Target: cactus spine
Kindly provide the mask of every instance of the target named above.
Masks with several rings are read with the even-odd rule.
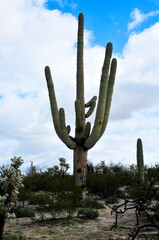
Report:
[[[117,60],[114,58],[111,62],[112,50],[112,44],[110,43],[107,44],[104,62],[102,70],[101,80],[100,85],[99,96],[94,124],[91,132],[91,123],[89,122],[86,123],[86,119],[92,114],[95,108],[97,97],[95,96],[87,103],[85,103],[84,96],[84,74],[83,65],[84,29],[84,16],[80,12],[78,22],[78,29],[77,52],[77,64],[76,87],[76,94],[75,107],[76,121],[75,136],[74,138],[69,135],[70,131],[70,125],[66,126],[65,119],[65,113],[63,108],[58,109],[51,73],[49,67],[45,67],[45,74],[47,82],[48,89],[51,109],[54,126],[56,132],[60,139],[64,142],[66,146],[74,151],[74,170],[75,186],[85,186],[86,184],[87,153],[89,149],[93,147],[100,138],[105,131],[108,120],[115,78],[117,64]],[[85,114],[85,108],[88,108],[87,112]]]
[[[144,163],[143,152],[142,141],[139,137],[139,139],[137,139],[137,163],[138,173],[139,181],[140,183],[145,181],[144,170]]]

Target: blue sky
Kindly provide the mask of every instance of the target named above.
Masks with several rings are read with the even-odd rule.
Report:
[[[44,0],[6,0],[0,2],[0,123],[0,164],[7,164],[13,156],[20,156],[25,160],[22,168],[24,173],[29,166],[31,161],[40,168],[53,166],[58,163],[58,158],[65,157],[73,170],[73,153],[60,141],[55,132],[53,126],[44,71],[45,66],[49,65],[51,69],[59,108],[64,107],[66,114],[66,121],[72,128],[71,135],[74,136],[75,120],[74,108],[76,79],[76,50],[78,14],[83,11],[85,20],[85,38],[84,61],[85,85],[85,101],[90,100],[94,95],[98,96],[100,78],[106,43],[112,41],[114,48],[113,54],[117,59],[118,63],[116,79],[109,121],[105,133],[98,143],[88,152],[88,159],[96,164],[103,160],[108,164],[112,162],[125,165],[136,164],[136,143],[138,138],[142,138],[145,164],[153,165],[159,162],[159,93],[159,12],[159,1],[155,0],[135,1],[96,1],[83,0],[79,1],[55,0],[50,1]],[[93,126],[94,115],[90,120]]]
[[[64,0],[65,1],[57,0],[50,0],[45,4],[48,9],[54,10],[52,9],[58,9],[64,13],[71,13],[77,17],[80,12],[83,12],[85,17],[85,27],[93,32],[94,38],[91,44],[97,44],[105,46],[108,41],[111,41],[113,44],[115,53],[122,52],[122,50],[129,37],[130,31],[128,31],[128,23],[132,21],[131,14],[135,8],[139,9],[144,15],[152,11],[158,11],[159,7],[159,1],[151,0],[131,0],[127,1],[123,0],[120,1],[116,0],[107,1],[101,0],[97,3],[97,1],[85,0],[76,1],[72,1]],[[150,17],[146,20],[136,26],[133,30],[139,32],[153,24],[159,20],[159,15],[155,15],[157,16]]]

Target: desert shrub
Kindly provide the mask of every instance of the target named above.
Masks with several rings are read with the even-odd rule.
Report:
[[[122,186],[131,186],[136,182],[138,181],[138,175],[137,166],[133,164],[126,168],[125,166],[125,168],[121,165],[120,164],[116,165],[112,165],[111,163],[111,168],[114,172],[116,174],[120,175],[120,182]]]
[[[127,191],[129,198],[134,198],[132,199],[137,198],[143,197],[148,193],[146,191],[139,186],[137,187],[138,186],[134,186],[129,188],[128,187]]]
[[[81,188],[77,187],[74,187],[74,190],[70,192],[65,192],[67,191],[57,193],[54,200],[51,202],[47,208],[51,213],[54,219],[57,215],[58,216],[62,214],[66,214],[68,216],[72,216],[74,212],[75,213],[77,208],[79,205],[82,198],[82,192]]]
[[[32,182],[34,186],[34,190],[41,189],[42,189],[41,192],[37,193],[31,193],[33,194],[28,200],[29,204],[34,204],[38,205],[37,209],[39,210],[43,221],[44,217],[45,211],[50,211],[54,217],[61,214],[65,212],[66,214],[70,216],[74,213],[82,198],[82,189],[74,186],[73,178],[74,177],[69,175],[65,175],[61,178],[57,178],[54,176],[49,176],[46,174],[42,174],[41,176],[40,183],[42,183],[41,187],[39,187],[39,182],[37,185],[37,179],[39,179],[39,175],[38,177],[37,174],[33,176],[25,178],[25,186],[27,187],[28,191],[32,188],[30,186]],[[50,193],[48,195],[46,191]]]
[[[29,199],[29,204],[35,204],[41,206],[43,206],[49,203],[50,201],[50,197],[47,193],[43,192],[39,192],[41,193],[38,193],[31,197],[30,201]]]
[[[52,214],[53,218],[65,216],[64,215],[67,217],[69,216],[69,217],[73,215],[76,211],[76,207],[75,204],[69,201],[65,202],[61,201],[56,201],[58,202],[51,202],[53,203],[49,204],[48,209],[51,214]]]
[[[79,207],[80,205],[80,203],[83,197],[82,196],[82,188],[81,187],[73,186],[71,193],[70,191],[69,194],[71,201],[73,201],[75,203],[76,207]]]
[[[111,170],[116,173],[119,172],[120,172],[122,175],[123,171],[125,171],[125,170],[124,166],[120,163],[117,164],[112,162],[111,161],[110,166]]]
[[[59,215],[61,212],[62,214],[66,206],[64,202],[62,201],[58,201],[54,202],[52,201],[47,208],[52,215],[54,219],[55,217],[56,219],[56,215]]]
[[[15,236],[11,236],[7,237],[4,237],[3,240],[20,240],[20,238]]]
[[[16,216],[17,218],[26,217],[35,217],[35,212],[33,210],[26,208],[22,208],[20,209],[16,212]]]
[[[73,191],[62,191],[57,193],[56,196],[55,200],[57,201],[61,201],[68,202],[68,201],[73,203],[74,204],[78,207],[79,206],[82,199],[82,189],[79,187],[74,186],[72,190]]]
[[[127,188],[127,197],[131,199],[147,198],[151,198],[150,197],[156,200],[158,200],[159,198],[159,191],[157,185],[158,187],[156,180],[157,179],[151,178],[150,180],[146,180],[146,181],[142,183],[134,182],[133,185]],[[147,190],[148,188],[149,190],[149,191]]]
[[[147,170],[147,179],[150,180],[153,178],[156,179],[156,182],[159,182],[159,165],[155,165],[157,166],[149,168]]]
[[[41,191],[43,190],[48,191],[53,188],[56,190],[59,189],[58,186],[63,178],[68,175],[66,173],[69,168],[69,165],[64,158],[60,158],[59,160],[60,162],[60,166],[56,165],[50,168],[49,168],[44,172],[36,173],[38,172],[34,171],[34,174],[28,174],[28,175],[24,177],[24,184],[26,189],[30,189],[30,191],[34,192]]]
[[[120,202],[119,201],[117,197],[113,196],[109,196],[106,200],[105,198],[105,203],[108,204],[112,204]]]
[[[72,175],[68,175],[66,172],[66,171],[68,168],[67,164],[63,160],[61,157],[62,162],[60,161],[61,164],[59,169],[57,169],[60,174],[60,176],[54,173],[55,168],[50,168],[46,171],[41,173],[37,173],[32,176],[26,176],[23,178],[24,188],[25,193],[30,192],[36,193],[37,192],[41,191],[50,192],[52,195],[52,199],[58,192],[67,191],[73,191],[74,185],[74,180]],[[28,196],[24,197],[27,198],[27,197]],[[27,200],[29,199],[24,199]]]
[[[87,166],[87,174],[90,174],[95,172],[96,171],[95,167],[92,162],[88,161]]]
[[[127,197],[130,198],[134,199],[137,198],[141,198],[147,196],[148,192],[147,191],[147,187],[148,187],[150,183],[151,182],[147,181],[142,183],[137,182],[133,182],[132,186],[128,187],[127,190]]]
[[[95,200],[91,198],[87,198],[83,201],[82,201],[80,205],[82,206],[80,207],[86,208],[90,208],[101,209],[105,208],[103,204],[102,203]]]
[[[118,188],[122,186],[122,177],[121,175],[117,173],[101,174],[92,173],[87,176],[87,189],[91,192],[98,195],[103,198],[106,198],[110,196],[116,195],[118,191]]]
[[[78,216],[81,217],[87,218],[90,219],[96,219],[99,215],[98,211],[94,211],[93,209],[81,209],[79,210],[78,211]]]
[[[40,176],[37,174],[36,174],[32,176],[25,176],[23,179],[24,184],[25,188],[25,189],[29,190],[28,189],[32,192],[34,192],[38,191],[38,190],[41,180],[40,181]]]
[[[104,175],[112,175],[114,172],[115,176],[117,174],[120,180],[120,185],[124,186],[127,185],[131,185],[133,181],[137,179],[137,169],[135,165],[131,165],[130,167],[125,167],[120,163],[116,164],[112,163],[111,162],[109,166],[108,167],[105,163],[105,161],[101,161],[100,163],[95,166],[94,166],[92,162],[88,161],[87,168],[87,178],[89,174],[89,177],[91,178],[93,176],[93,173],[99,175],[103,174]],[[90,175],[92,174],[92,176],[91,177]]]
[[[42,192],[35,194],[31,200],[29,202],[29,203],[38,205],[37,208],[37,209],[39,212],[41,217],[41,221],[44,221],[45,213],[44,213],[47,209],[47,203],[48,205],[51,201],[51,200],[50,196],[47,193],[43,192]]]
[[[157,200],[159,200],[159,192],[158,190],[155,194],[154,198]]]
[[[25,205],[25,201],[28,201],[33,198],[34,194],[34,193],[29,190],[30,189],[23,188],[21,189],[20,190],[18,196],[18,201],[23,203],[23,209]]]
[[[44,174],[40,176],[27,177],[27,180],[31,182],[29,183],[34,185],[34,186],[34,192],[41,191],[47,191],[52,193],[52,195],[54,195],[58,192],[65,191],[72,191],[74,187],[74,183],[73,176],[69,175],[64,175],[63,178],[58,178],[54,176],[49,176]],[[30,188],[33,188],[33,187],[31,187],[27,186]],[[27,181],[27,185],[29,185]]]
[[[65,212],[69,215],[67,216],[71,216],[76,210],[78,204],[79,204],[77,199],[76,198],[76,197],[73,192],[62,192],[58,194],[57,198],[57,202],[54,204],[58,203],[56,204],[61,204],[62,202],[62,208],[63,212]]]

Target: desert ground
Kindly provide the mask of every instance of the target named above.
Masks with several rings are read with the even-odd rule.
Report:
[[[104,209],[98,210],[99,214],[98,218],[94,220],[79,218],[78,219],[77,214],[70,218],[66,218],[62,215],[60,218],[54,219],[51,218],[51,214],[45,212],[44,221],[41,221],[41,214],[36,211],[36,215],[33,219],[27,218],[17,218],[8,220],[5,231],[4,239],[8,237],[15,236],[19,237],[19,239],[29,239],[33,240],[37,239],[49,239],[64,240],[71,239],[73,240],[78,239],[83,240],[87,239],[94,240],[121,240],[126,239],[136,223],[135,215],[133,211],[128,212],[121,218],[119,218],[118,227],[115,229],[111,230],[111,227],[116,219],[114,214],[111,215],[111,210],[107,205]],[[155,236],[159,233],[156,229],[146,229],[141,232],[139,237],[135,239],[159,240],[159,236]],[[113,204],[110,205],[113,206]]]

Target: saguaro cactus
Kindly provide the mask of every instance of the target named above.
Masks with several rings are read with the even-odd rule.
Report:
[[[144,170],[144,163],[143,152],[142,141],[139,137],[139,139],[137,139],[137,163],[138,173],[139,181],[140,183],[145,181]]]
[[[65,113],[63,108],[58,109],[53,83],[50,70],[48,66],[45,67],[45,74],[47,82],[51,108],[52,116],[55,130],[60,139],[66,144],[66,146],[74,151],[74,170],[75,186],[85,186],[86,182],[87,153],[89,149],[93,147],[103,134],[106,128],[108,120],[115,78],[117,64],[117,60],[114,58],[111,62],[112,50],[112,44],[110,43],[107,44],[104,62],[102,70],[98,102],[97,107],[95,119],[93,127],[91,131],[91,123],[89,122],[86,123],[86,119],[93,113],[96,103],[97,98],[95,95],[89,102],[85,103],[84,96],[84,81],[83,58],[83,49],[84,43],[83,39],[84,31],[84,16],[80,12],[78,22],[78,30],[77,53],[77,59],[76,92],[75,108],[76,120],[75,137],[71,137],[69,134],[71,129],[70,130],[70,125],[66,126],[65,117]],[[88,108],[87,112],[85,114],[85,108]]]

